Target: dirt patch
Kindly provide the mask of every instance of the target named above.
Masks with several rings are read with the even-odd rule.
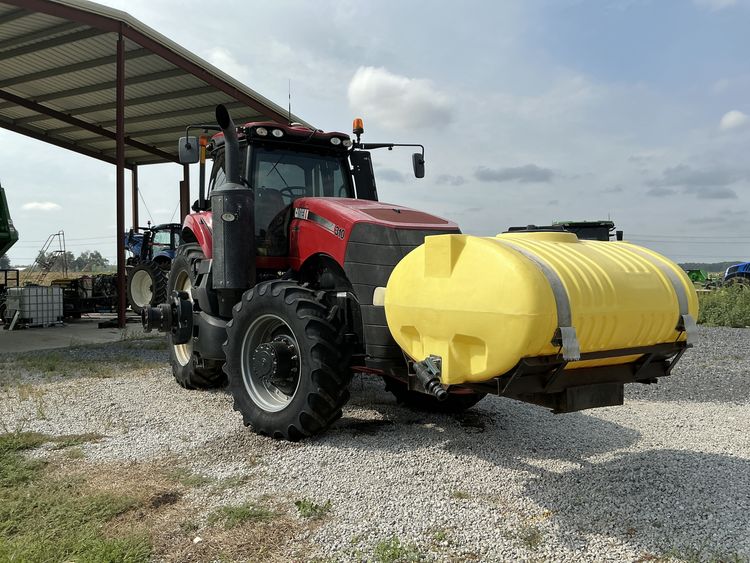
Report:
[[[287,561],[305,558],[312,546],[298,537],[317,525],[296,518],[294,507],[287,499],[263,497],[257,501],[259,506],[265,506],[273,517],[266,519],[244,521],[232,527],[225,527],[219,520],[211,525],[209,517],[217,507],[199,500],[193,493],[198,487],[176,481],[171,475],[176,459],[168,459],[150,463],[108,464],[88,464],[74,468],[59,467],[59,473],[84,480],[88,489],[93,493],[127,494],[138,501],[138,505],[108,523],[105,532],[116,537],[134,530],[143,530],[149,535],[152,547],[152,558],[158,561],[179,562],[220,560],[225,561]]]

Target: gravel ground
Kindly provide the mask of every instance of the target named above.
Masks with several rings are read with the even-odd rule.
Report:
[[[170,460],[212,477],[252,476],[249,482],[223,493],[196,489],[193,500],[198,511],[268,495],[288,502],[306,497],[320,503],[331,500],[331,512],[299,540],[314,546],[309,556],[336,561],[372,560],[377,544],[398,537],[405,555],[419,553],[426,560],[468,560],[645,561],[663,559],[750,561],[750,329],[701,329],[696,347],[688,352],[672,376],[656,386],[628,386],[625,406],[554,416],[541,408],[491,396],[461,416],[429,415],[398,407],[377,378],[360,376],[352,384],[352,399],[341,420],[323,436],[295,444],[258,437],[243,428],[225,393],[185,391],[173,383],[168,367],[124,373],[108,378],[61,378],[21,375],[25,384],[40,390],[31,398],[11,385],[0,394],[0,427],[56,434],[96,432],[106,435],[105,440],[83,446],[86,463]],[[84,352],[94,358],[107,349],[94,348]],[[132,354],[167,354],[135,349]]]

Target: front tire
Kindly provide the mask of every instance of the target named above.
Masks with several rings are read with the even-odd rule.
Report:
[[[146,261],[139,264],[132,269],[127,281],[127,291],[128,301],[133,312],[140,314],[144,308],[157,305],[166,301],[167,293],[167,278],[164,271],[153,261]]]
[[[343,407],[349,399],[348,385],[350,381],[347,358],[342,346],[343,328],[329,313],[329,309],[319,297],[319,293],[290,281],[276,280],[259,284],[244,293],[240,302],[233,308],[233,319],[227,324],[227,340],[224,346],[226,361],[224,369],[228,377],[228,389],[234,398],[234,409],[242,414],[244,424],[260,434],[293,441],[322,432],[341,416]]]
[[[172,335],[168,333],[167,337],[170,360],[174,377],[178,384],[187,389],[203,389],[220,387],[226,384],[226,379],[222,371],[220,362],[205,360],[201,366],[196,365],[199,359],[195,353],[192,339],[184,344],[174,344]],[[172,291],[186,292],[189,296],[195,281],[197,262],[205,258],[199,244],[189,243],[180,247],[177,254],[172,262],[168,286],[168,294],[172,295]]]

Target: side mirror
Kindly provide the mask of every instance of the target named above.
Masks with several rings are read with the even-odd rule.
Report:
[[[416,178],[423,178],[425,173],[425,162],[421,153],[413,153],[412,157],[414,174]]]
[[[196,136],[190,136],[186,137],[180,137],[178,147],[179,161],[183,164],[191,164],[199,162],[200,154],[200,149],[198,139]]]

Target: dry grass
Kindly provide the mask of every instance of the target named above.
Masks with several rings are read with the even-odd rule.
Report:
[[[186,477],[185,483],[175,479],[173,459],[145,464],[108,464],[88,467],[73,473],[84,477],[90,490],[118,495],[127,494],[135,496],[137,507],[108,523],[108,533],[118,533],[143,527],[149,530],[153,559],[179,563],[191,561],[259,561],[280,562],[300,559],[300,553],[308,552],[309,546],[296,539],[307,526],[292,514],[289,507],[272,499],[262,499],[250,504],[252,511],[242,504],[209,510],[206,506],[196,506],[191,497],[192,491],[203,486]],[[190,472],[180,472],[182,476],[190,476]],[[195,537],[200,537],[201,541],[194,543]]]

